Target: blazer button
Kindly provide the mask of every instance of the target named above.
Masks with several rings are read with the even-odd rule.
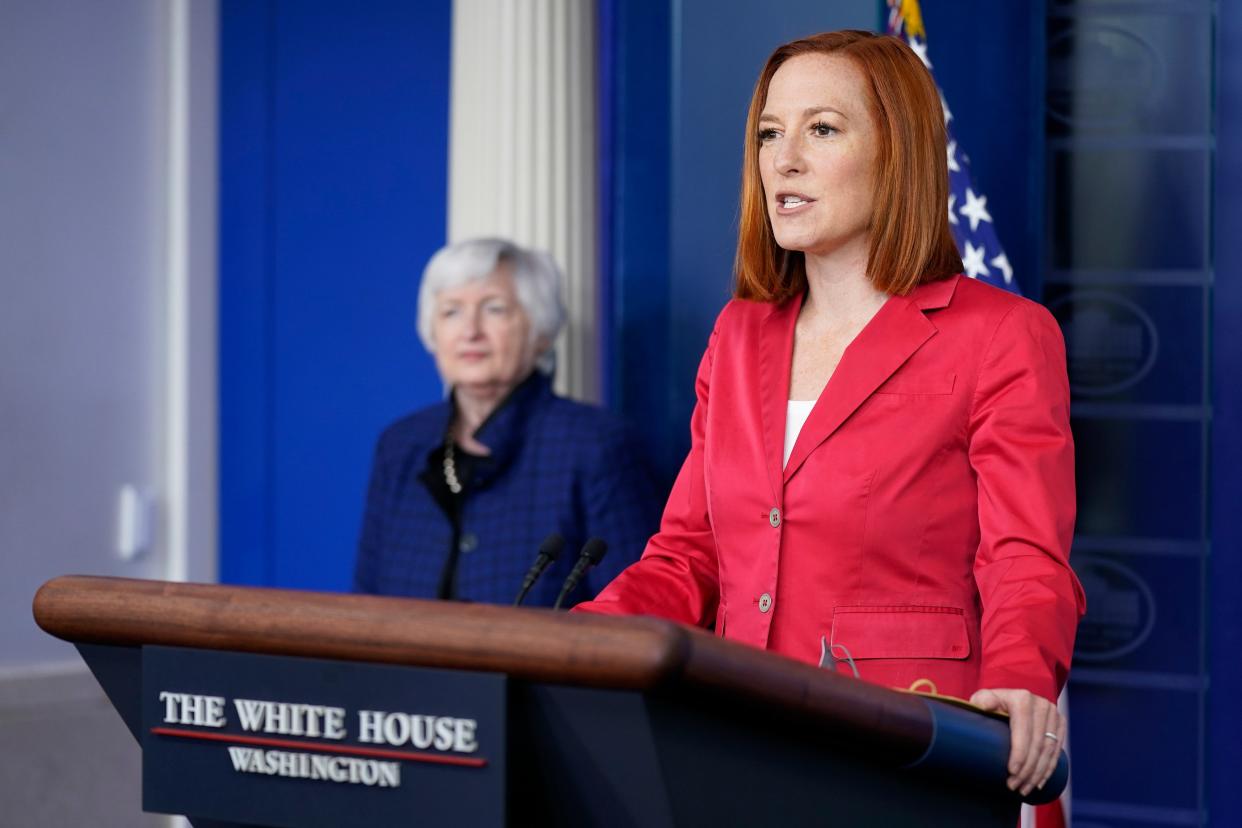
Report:
[[[459,541],[459,550],[464,553],[469,553],[475,550],[478,545],[478,538],[474,533],[463,533]]]
[[[763,613],[768,613],[772,605],[772,599],[769,593],[764,593],[760,596],[758,604],[759,610]]]
[[[774,528],[779,527],[781,522],[781,516],[779,508],[773,507],[769,514],[770,525]]]

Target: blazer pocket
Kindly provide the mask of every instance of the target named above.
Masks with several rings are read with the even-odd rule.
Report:
[[[842,646],[854,660],[877,659],[968,659],[971,649],[964,609],[954,607],[927,605],[864,605],[860,606],[839,606],[834,608],[830,641],[833,646]]]
[[[879,394],[923,396],[936,396],[951,395],[954,389],[956,377],[955,373],[949,373],[937,376],[931,375],[916,374],[908,377],[902,377],[899,373],[880,386],[874,393]]]

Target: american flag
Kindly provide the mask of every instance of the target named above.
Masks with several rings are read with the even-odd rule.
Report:
[[[964,271],[967,276],[996,285],[1015,293],[1021,292],[1006,254],[996,234],[987,199],[974,180],[968,158],[956,141],[952,124],[953,116],[942,92],[939,88],[948,140],[947,150],[950,190],[947,208],[951,229],[963,261]],[[931,71],[932,65],[928,56],[926,33],[918,0],[888,0],[889,11],[887,25],[888,34],[903,38]]]

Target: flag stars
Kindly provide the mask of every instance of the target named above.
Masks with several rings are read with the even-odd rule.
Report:
[[[998,256],[990,260],[990,263],[1002,273],[1005,284],[1011,284],[1013,276],[1013,271],[1005,253],[1001,252]]]
[[[969,186],[966,190],[966,203],[957,211],[969,219],[972,232],[976,231],[980,221],[992,222],[992,218],[986,209],[987,196],[976,196]]]
[[[908,37],[908,43],[910,47],[920,59],[925,66],[930,70],[932,66],[927,54],[927,43],[914,37]]]
[[[970,241],[966,241],[963,259],[963,266],[968,277],[973,278],[991,275],[984,262],[985,246],[975,247]]]
[[[950,191],[947,195],[947,214],[952,236],[961,254],[962,268],[967,278],[984,280],[1019,293],[1013,269],[996,235],[994,221],[988,209],[988,198],[973,189],[976,185],[970,170],[971,160],[954,136],[951,123],[955,118],[938,84],[936,88],[941,106],[946,138],[946,157]],[[887,31],[889,35],[904,40],[928,70],[932,70],[926,33],[922,21],[917,0],[885,0],[889,11]]]

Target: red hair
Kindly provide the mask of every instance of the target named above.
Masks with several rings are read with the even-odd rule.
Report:
[[[734,269],[736,298],[779,303],[807,290],[804,254],[779,248],[770,225],[759,167],[759,119],[765,106],[769,84],[780,66],[793,57],[809,54],[838,55],[850,59],[863,75],[868,93],[867,104],[877,131],[874,213],[870,229],[867,275],[876,288],[890,294],[905,294],[921,283],[946,278],[962,270],[962,263],[950,231],[947,212],[948,184],[946,137],[941,100],[932,77],[918,56],[899,38],[864,31],[850,30],[819,34],[782,45],[769,57],[755,85],[747,118],[737,251]]]

